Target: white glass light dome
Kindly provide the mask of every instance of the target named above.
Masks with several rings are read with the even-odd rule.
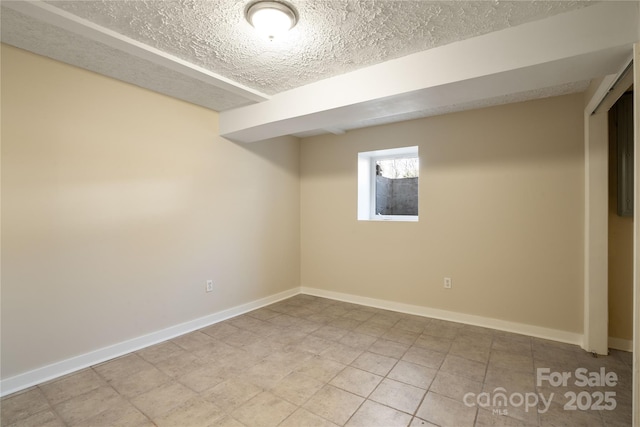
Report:
[[[246,17],[249,23],[261,34],[271,39],[283,34],[295,26],[297,22],[297,14],[293,8],[286,3],[274,1],[259,1],[249,6],[246,11]]]

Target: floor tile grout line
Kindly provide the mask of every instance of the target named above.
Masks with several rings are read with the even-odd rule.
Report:
[[[388,376],[391,371],[398,365],[412,348],[417,348],[422,349],[422,347],[416,347],[416,342],[420,337],[425,335],[427,324],[424,324],[420,331],[416,331],[399,327],[397,328],[407,332],[411,332],[416,334],[409,345],[399,341],[392,341],[395,343],[408,346],[406,348],[401,355],[392,357],[395,361],[394,363],[384,376],[382,376],[380,381],[364,399],[362,403],[354,413],[355,414],[364,403],[368,400],[375,402],[375,401],[371,399],[371,395],[376,391],[384,379],[390,379]],[[413,414],[407,414],[412,416],[412,420],[417,418],[417,413],[420,408],[429,392],[437,393],[432,390],[434,380],[441,371],[444,362],[448,355],[455,355],[466,360],[477,361],[473,359],[467,359],[464,354],[462,356],[451,352],[451,346],[449,346],[446,352],[442,352],[445,356],[439,364],[437,368],[431,368],[435,370],[435,374],[424,393],[421,400]],[[368,334],[366,332],[356,331],[357,328],[363,325],[373,317],[373,315],[366,320],[360,322],[358,326],[350,328],[347,333],[351,332],[366,335],[376,339],[363,349],[359,347],[357,348],[361,353],[368,352],[375,354],[378,354],[370,350],[373,345],[378,341],[382,339],[388,340],[388,338],[383,336],[391,329],[394,329],[403,318],[396,320],[392,326],[388,327],[384,333],[380,335]],[[503,351],[497,349],[493,346],[498,336],[496,333],[491,334],[491,343],[489,346],[488,358],[484,363],[484,375],[481,384],[486,385],[488,371],[491,365],[492,357],[496,355],[498,351]],[[542,359],[536,358],[535,353],[536,345],[545,345],[544,340],[540,343],[534,342],[533,338],[528,337],[529,348],[528,353],[533,361],[534,376],[535,378],[535,364],[536,360],[546,360]],[[91,369],[104,383],[103,385],[107,386],[126,401],[132,403],[129,398],[125,397],[102,376],[95,368],[93,365]],[[310,331],[305,329],[300,329],[304,336],[298,340],[302,340],[310,336],[316,330],[322,327],[321,325],[320,327]],[[463,328],[458,328],[455,335],[449,340],[453,343],[456,339],[460,338],[463,332]],[[53,411],[56,416],[61,417],[53,408],[52,402],[45,394],[45,399],[49,408]],[[308,319],[308,317],[314,314],[307,314],[303,315],[291,316],[305,321],[314,322]],[[346,368],[343,368],[336,373],[333,377],[323,384],[324,387]],[[155,367],[155,364],[143,357],[137,352],[132,353],[149,363]],[[601,423],[605,423],[604,414],[601,410],[598,414]],[[170,375],[170,380],[180,384],[180,380],[174,375]],[[305,309],[312,311],[308,309],[302,304],[298,304],[299,312]],[[178,344],[177,345],[185,351],[192,354],[195,350],[189,350]],[[565,351],[578,354],[577,349],[569,348]],[[406,412],[381,403],[380,404],[406,414]],[[249,351],[242,345],[234,348],[244,351]],[[479,411],[476,409],[474,422],[478,421]],[[43,383],[35,387],[39,389],[40,393],[44,393],[42,387]],[[616,359],[616,361],[622,362],[621,365],[626,366],[624,360],[621,358]],[[539,412],[536,415],[538,425],[541,421]],[[326,305],[323,309],[313,313],[320,313],[328,307]],[[427,347],[426,350],[440,352],[439,350],[432,349]],[[298,408],[303,408],[304,403],[301,405],[293,404]],[[315,322],[322,325],[327,325],[327,322]],[[550,351],[554,351],[553,346],[549,346],[552,347],[546,350]],[[335,343],[340,340],[328,340]],[[116,359],[114,359],[103,363],[109,363]],[[535,386],[533,387],[537,389],[537,383],[534,382]],[[416,365],[424,366],[421,362]],[[266,356],[262,356],[261,360],[264,360]],[[341,315],[344,316],[349,312],[346,312]],[[66,424],[63,419],[59,421]],[[350,366],[353,361],[345,366]],[[211,336],[212,340],[217,338]],[[85,392],[89,394],[92,390]],[[352,393],[347,390],[343,390],[346,392]],[[408,384],[401,381],[399,383]],[[197,394],[201,394],[192,390],[191,390]],[[140,413],[144,413],[140,408]],[[271,325],[275,327],[279,325]],[[124,355],[121,357],[125,357],[128,355]],[[261,321],[261,318],[256,320]],[[190,387],[185,385],[185,387],[190,388]],[[287,375],[291,374],[290,371]],[[380,356],[385,356],[380,354],[379,354]],[[425,366],[428,368],[431,366]],[[291,371],[295,373],[295,370]],[[144,417],[147,417],[146,413]],[[314,352],[313,354],[317,356]],[[406,361],[404,362],[411,363]]]
[[[61,421],[64,426],[68,426],[68,425],[64,420],[57,410],[56,410],[54,405],[52,404],[50,399],[44,391],[41,386],[45,384],[39,384],[34,388],[37,388],[43,396],[47,403],[48,407],[37,413],[38,414],[42,413],[50,409],[58,420]],[[61,402],[59,404],[63,403],[65,402]]]
[[[393,371],[393,370],[404,357],[407,353],[415,344],[424,331],[424,327],[423,329],[417,336],[412,343],[397,360],[393,367],[389,370],[381,382],[388,378],[391,380],[397,381],[401,383],[406,384],[400,381],[388,377],[389,373]],[[411,415],[410,424],[416,416],[416,414],[423,402],[433,381],[433,378],[431,382],[426,389],[420,401]]]
[[[339,371],[332,377],[326,382],[325,381],[324,386],[317,391],[311,396],[301,405],[299,405],[299,408],[301,408],[309,401],[325,386],[331,386],[359,397],[362,397],[360,396],[347,390],[342,389],[331,384],[331,382],[334,379],[342,372],[348,367],[356,368],[351,366],[351,364],[349,364]],[[361,403],[351,416],[346,422],[347,424],[349,420],[352,417],[367,399],[368,398],[364,398],[363,402]],[[307,336],[311,335],[314,332],[310,332]],[[352,333],[355,328],[354,328],[350,330]],[[362,351],[363,353],[368,349],[366,349]],[[345,313],[342,317],[349,313]],[[340,340],[335,341],[339,343]],[[344,335],[346,335],[350,332],[348,332]],[[319,353],[317,356],[320,357]],[[315,414],[319,416],[321,415]],[[363,321],[361,324],[364,323]],[[360,349],[355,349],[358,350]],[[358,358],[354,359],[355,360]]]
[[[343,426],[347,424],[359,410],[369,398],[369,397],[382,382],[384,379],[388,378],[388,374],[395,368],[402,358],[398,358],[400,359],[397,359],[393,366],[389,369],[387,373],[382,379],[378,385],[371,391],[367,397],[365,397],[363,401],[358,407],[351,415],[347,421],[343,425]],[[405,355],[408,350],[407,348],[401,357]],[[393,408],[391,409],[398,410],[394,408]],[[394,323],[397,324],[398,322]]]
[[[491,355],[493,351],[493,344],[495,339],[495,335],[493,333],[491,336],[491,343],[489,353],[489,358],[485,366],[485,371],[482,383],[484,388],[487,372],[489,368],[489,364],[491,359]],[[476,410],[473,424],[474,426],[477,424],[477,420],[479,415],[479,408],[476,408]]]
[[[345,423],[346,425],[353,416],[354,416],[366,401],[370,400],[369,398],[372,394],[387,376],[399,362],[409,349],[411,348],[412,344],[407,349],[400,358],[398,358],[394,364],[389,370],[385,376],[383,376],[381,380],[375,388],[366,396],[361,404],[356,409]],[[361,355],[369,350],[369,349],[374,343],[380,339],[382,339],[384,334],[378,336],[373,336],[377,339],[375,341],[364,349],[362,351]],[[331,382],[334,379],[342,372],[347,368],[345,368],[337,373],[332,379],[328,381],[325,385],[332,385]],[[391,326],[387,328],[387,332],[395,326],[400,320],[398,320]],[[361,397],[354,393],[348,391],[348,390],[340,389],[350,393],[356,396]],[[356,367],[352,366],[353,362],[346,367],[351,367],[357,369]],[[384,405],[394,410],[399,410],[390,406]],[[413,343],[417,340],[420,335],[419,335],[414,339]],[[367,321],[365,319],[358,327]],[[357,327],[352,329],[351,328],[352,333]],[[365,373],[369,371],[363,370]],[[376,374],[369,372],[374,375]],[[399,412],[404,412],[403,410]],[[374,317],[370,316],[369,318]],[[365,335],[369,334],[364,333]],[[347,314],[349,313],[345,313],[345,315]],[[358,359],[356,358],[354,361]],[[333,386],[337,388],[339,387]],[[376,401],[371,400],[374,402]],[[372,353],[375,354],[377,353]]]

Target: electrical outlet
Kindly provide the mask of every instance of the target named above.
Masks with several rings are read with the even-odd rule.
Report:
[[[445,277],[444,280],[444,288],[449,289],[453,288],[452,287],[452,279],[449,277]]]
[[[206,292],[212,292],[213,290],[213,280],[207,280],[206,283]]]

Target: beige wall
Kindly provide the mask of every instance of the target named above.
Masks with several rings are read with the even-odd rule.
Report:
[[[303,140],[301,144],[301,282],[303,286],[447,310],[580,333],[583,321],[583,243],[584,207],[583,96],[578,94],[465,112],[348,132],[344,135],[319,136]],[[356,220],[356,172],[358,152],[418,144],[421,161],[419,223],[361,222]],[[442,283],[445,276],[453,277],[453,289],[445,290]]]
[[[217,113],[3,45],[2,62],[2,374],[4,378],[301,285],[581,333],[582,329],[583,277],[583,163],[582,96],[575,95],[491,108],[306,139],[300,147],[294,138],[252,145],[238,145],[217,137]],[[421,146],[420,219],[418,223],[356,222],[356,159],[357,152],[411,145]],[[204,281],[210,278],[216,281],[216,292],[204,294]],[[444,275],[454,278],[451,291],[441,287]]]
[[[608,336],[631,341],[633,334],[633,217],[622,217],[617,215],[617,184],[616,127],[611,125],[613,119],[610,113],[609,118],[609,178],[608,253]]]
[[[217,137],[217,113],[4,45],[2,48],[2,374],[4,378],[299,286],[299,145],[294,138],[244,147]],[[215,280],[216,291],[206,295],[204,291],[206,278]]]

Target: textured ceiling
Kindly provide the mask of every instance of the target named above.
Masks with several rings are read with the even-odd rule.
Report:
[[[637,28],[638,2],[619,1],[491,0],[468,1],[376,0],[288,0],[300,14],[298,24],[288,33],[271,41],[258,35],[243,16],[251,0],[0,0],[1,42],[221,112],[219,125],[223,136],[236,141],[251,142],[289,134],[304,136],[352,129],[477,108],[583,91],[591,80],[617,71],[638,38]]]
[[[285,36],[272,42],[258,37],[244,18],[244,10],[249,1],[225,0],[206,1],[200,0],[158,1],[151,0],[103,1],[53,1],[49,3],[66,11],[269,95],[416,52],[547,17],[589,5],[586,1],[358,1],[351,0],[313,1],[291,0],[301,16],[297,26]]]

